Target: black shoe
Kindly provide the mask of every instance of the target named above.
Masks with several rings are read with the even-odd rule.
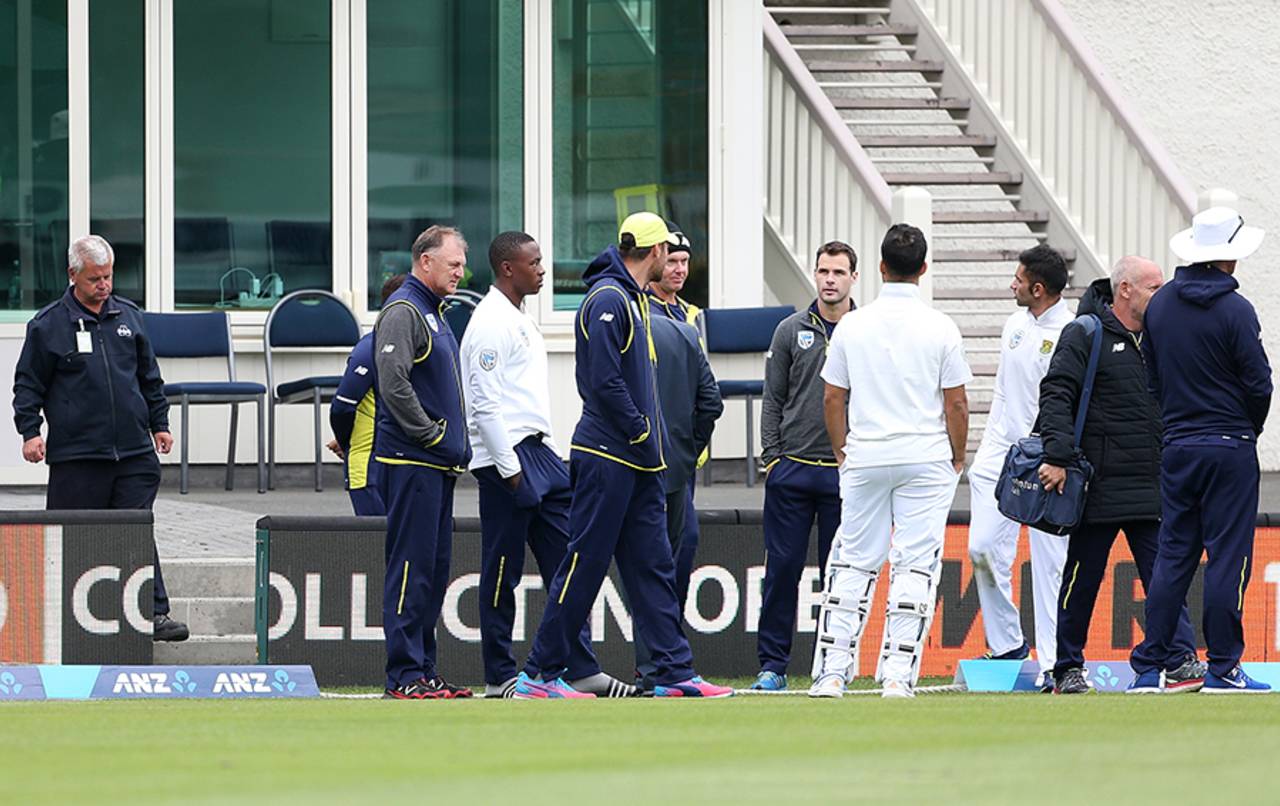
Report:
[[[1030,647],[1025,641],[1021,646],[1012,650],[996,655],[989,651],[980,658],[982,660],[1026,660],[1030,654]]]
[[[428,681],[423,677],[406,684],[384,690],[383,699],[415,700],[432,699],[438,699],[442,698],[439,692],[431,687]]]
[[[473,692],[468,688],[455,686],[450,684],[438,675],[425,681],[425,685],[431,690],[437,694],[435,698],[446,699],[454,699],[469,698],[473,697]]]
[[[189,630],[187,625],[173,619],[167,614],[160,614],[153,617],[153,642],[181,642],[189,639]]]
[[[1054,694],[1081,694],[1090,692],[1090,688],[1084,675],[1084,670],[1080,668],[1069,668],[1063,672],[1061,676],[1057,677]]]

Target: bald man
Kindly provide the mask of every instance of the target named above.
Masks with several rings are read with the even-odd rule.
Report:
[[[1067,465],[1079,447],[1094,468],[1082,519],[1070,536],[1058,599],[1057,658],[1053,671],[1056,694],[1078,694],[1090,691],[1083,654],[1096,597],[1107,567],[1110,550],[1120,529],[1125,533],[1145,591],[1151,580],[1161,516],[1160,473],[1162,427],[1158,402],[1147,392],[1146,371],[1141,352],[1143,319],[1148,303],[1163,283],[1161,268],[1145,258],[1127,257],[1115,265],[1110,277],[1092,282],[1077,307],[1077,319],[1064,328],[1040,388],[1038,429],[1044,444],[1045,461],[1039,474],[1046,491],[1062,490]],[[1170,685],[1194,689],[1203,684],[1205,668],[1196,655],[1193,634],[1184,604],[1174,641],[1180,662],[1169,674]],[[1080,320],[1088,316],[1096,316],[1102,333],[1098,365],[1080,446],[1074,444],[1074,424],[1094,338]]]

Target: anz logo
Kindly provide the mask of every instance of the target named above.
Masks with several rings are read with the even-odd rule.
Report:
[[[169,674],[156,672],[144,673],[122,672],[117,675],[112,690],[113,694],[152,694],[179,695],[196,691],[196,685],[185,671],[177,671],[170,682]]]

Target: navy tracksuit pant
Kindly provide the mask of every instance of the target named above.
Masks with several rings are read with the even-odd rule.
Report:
[[[1159,550],[1146,602],[1146,638],[1134,651],[1130,663],[1137,673],[1176,666],[1179,653],[1175,630],[1177,614],[1204,553],[1207,557],[1203,582],[1203,628],[1206,641],[1209,669],[1214,675],[1225,676],[1237,665],[1245,647],[1242,623],[1244,596],[1253,568],[1253,545],[1259,495],[1259,468],[1254,441],[1216,436],[1186,438],[1164,448],[1162,460],[1163,521],[1159,534]]]
[[[526,542],[531,550],[546,590],[551,588],[554,574],[565,557],[569,538],[569,520],[572,495],[569,475],[558,455],[537,436],[526,437],[514,449],[520,461],[522,480],[514,492],[493,465],[473,471],[478,483],[482,539],[482,561],[479,594],[481,647],[486,684],[498,685],[516,676],[517,667],[511,651],[512,633],[516,607],[515,589],[522,579]],[[575,680],[596,674],[601,670],[591,647],[590,627],[585,621],[575,639],[570,642],[566,679]]]
[[[1070,534],[1058,602],[1059,608],[1057,624],[1057,660],[1053,671],[1056,680],[1060,680],[1067,669],[1084,667],[1084,650],[1096,598],[1105,573],[1111,548],[1119,530],[1123,529],[1136,565],[1141,582],[1149,598],[1152,587],[1152,575],[1157,553],[1157,537],[1161,524],[1154,520],[1137,520],[1118,523],[1082,523]],[[1174,666],[1180,665],[1187,655],[1195,655],[1195,636],[1185,605],[1185,592],[1175,609],[1171,629],[1171,651],[1178,659]]]
[[[117,509],[152,510],[161,479],[161,470],[159,460],[154,452],[119,460],[81,460],[50,464],[45,508],[51,510],[88,509]],[[153,550],[154,562],[153,611],[155,615],[166,615],[171,610],[157,552]]]
[[[394,688],[424,677],[429,679],[435,677],[436,649],[435,626],[439,618],[449,578],[453,522],[453,505],[456,476],[447,472],[417,465],[386,464],[383,468],[383,488],[387,505],[387,532],[385,545],[387,566],[383,599],[383,624],[387,653],[387,688]]]
[[[574,450],[569,467],[573,489],[568,554],[558,568],[548,592],[548,602],[525,669],[527,673],[549,679],[562,676],[568,666],[571,646],[587,619],[612,559],[616,559],[637,633],[649,649],[655,667],[654,682],[660,686],[684,681],[694,676],[691,650],[680,626],[681,614],[675,592],[675,567],[667,537],[663,474],[635,470],[611,460]]]
[[[758,656],[762,670],[785,674],[789,665],[796,617],[799,584],[807,558],[810,534],[816,517],[818,528],[818,557],[823,577],[830,547],[841,517],[838,468],[807,464],[782,457],[767,474],[763,512],[763,524],[766,566],[758,628]]]

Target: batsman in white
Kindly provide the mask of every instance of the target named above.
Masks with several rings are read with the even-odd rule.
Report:
[[[994,394],[983,437],[968,474],[970,489],[969,553],[977,586],[988,650],[986,659],[1023,660],[1029,656],[1011,586],[1012,572],[1021,525],[999,513],[994,490],[1009,446],[1032,432],[1039,410],[1039,389],[1063,327],[1075,317],[1061,296],[1069,277],[1063,255],[1043,244],[1022,252],[1011,287],[1019,310],[1012,314],[1003,327]],[[1035,647],[1040,670],[1039,684],[1044,691],[1053,691],[1052,669],[1056,660],[1057,596],[1067,549],[1067,538],[1030,528],[1030,549],[1035,618]]]
[[[890,559],[890,577],[883,646],[876,673],[885,697],[912,697],[919,676],[922,654],[933,616],[948,513],[964,463],[968,428],[968,408],[965,386],[972,378],[955,322],[920,299],[919,280],[926,270],[927,242],[919,229],[902,223],[891,226],[882,243],[880,271],[884,284],[877,300],[843,317],[833,334],[824,371],[824,416],[840,470],[841,522],[831,548],[818,627],[811,697],[841,697],[856,668],[859,647],[882,564]]]

